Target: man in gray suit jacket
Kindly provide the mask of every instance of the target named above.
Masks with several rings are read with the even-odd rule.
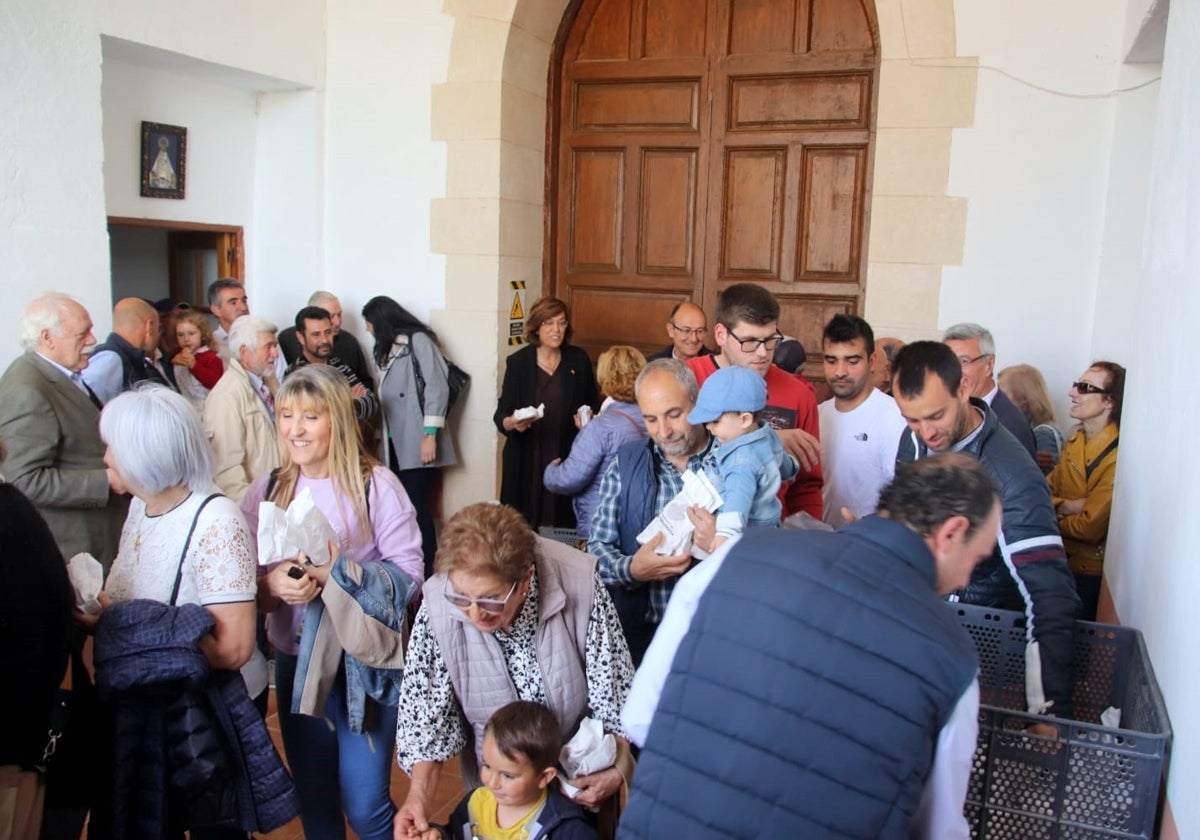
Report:
[[[0,434],[9,452],[3,467],[5,478],[25,494],[46,520],[65,559],[85,550],[109,567],[114,559],[129,499],[111,492],[104,460],[105,448],[98,431],[99,403],[78,375],[89,363],[85,349],[95,344],[90,316],[84,307],[68,296],[50,293],[31,302],[22,314],[18,334],[26,353],[14,360],[0,379]]]

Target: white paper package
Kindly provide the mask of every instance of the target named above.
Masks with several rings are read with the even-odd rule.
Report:
[[[297,495],[285,511],[267,500],[259,504],[258,543],[258,561],[261,566],[296,557],[302,552],[314,566],[326,565],[331,559],[328,544],[336,535],[324,514],[316,507],[309,489],[304,487]]]

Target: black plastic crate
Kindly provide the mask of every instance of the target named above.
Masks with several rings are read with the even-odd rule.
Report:
[[[965,810],[973,838],[980,840],[1081,840],[1085,838],[1152,838],[1160,784],[1171,736],[1169,720],[1140,632],[1131,628],[1076,621],[1073,698],[1076,720],[1066,720],[1025,714],[1025,618],[1023,614],[954,603],[958,619],[974,640],[980,656],[980,728]],[[1121,709],[1120,728],[1103,727],[1099,716],[1109,705]],[[1057,731],[1054,737],[1029,733],[1032,724],[1048,724]]]
[[[551,526],[541,526],[538,531],[539,535],[545,538],[568,545],[574,548],[579,548],[580,538],[577,529]]]

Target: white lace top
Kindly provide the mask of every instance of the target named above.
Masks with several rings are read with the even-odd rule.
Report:
[[[183,548],[194,519],[196,526],[183,563],[183,572],[176,604],[213,605],[254,601],[256,594],[256,548],[253,537],[236,503],[224,496],[213,498],[196,517],[197,511],[209,493],[193,492],[181,505],[161,516],[146,516],[144,501],[133,497],[122,532],[118,552],[105,585],[105,591],[115,601],[146,599],[169,603]],[[268,675],[265,659],[256,646],[251,659],[240,669],[250,697],[256,697],[267,688]]]
[[[200,514],[183,566],[183,574],[177,604],[209,605],[253,601],[256,591],[255,549],[252,536],[236,504],[224,495],[211,500]],[[113,600],[149,599],[165,603],[169,602],[185,540],[206,493],[194,493],[172,511],[156,517],[146,515],[144,502],[137,498],[132,499],[122,532],[117,556],[104,589]]]

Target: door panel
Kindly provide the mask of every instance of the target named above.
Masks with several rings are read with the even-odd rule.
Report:
[[[800,338],[815,360],[824,323],[835,312],[858,312],[863,296],[874,105],[878,67],[876,27],[871,0],[580,0],[561,47],[550,145],[552,152],[545,288],[570,304],[577,342],[594,353],[620,341],[648,350],[661,348],[666,315],[679,300],[694,299],[711,315],[720,289],[732,282],[756,281],[780,297],[782,331]]]
[[[692,254],[697,166],[697,152],[693,149],[648,149],[642,151],[642,160],[639,201],[641,212],[638,229],[638,271],[640,275],[657,274],[691,275],[693,268]]]

